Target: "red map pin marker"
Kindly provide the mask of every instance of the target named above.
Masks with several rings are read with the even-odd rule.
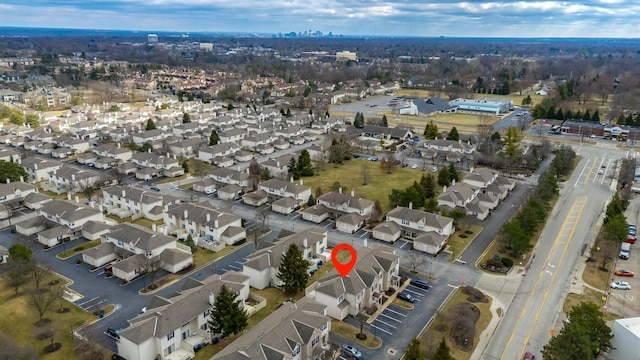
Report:
[[[332,262],[334,266],[337,271],[342,277],[346,277],[350,271],[351,271],[355,264],[357,259],[357,254],[355,249],[351,246],[343,243],[336,246],[332,251],[331,256]],[[349,263],[340,263],[337,258],[337,253],[342,250],[345,250],[349,252],[351,256]]]

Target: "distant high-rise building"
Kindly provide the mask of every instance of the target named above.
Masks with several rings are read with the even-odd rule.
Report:
[[[148,34],[148,43],[158,43],[158,35],[156,34]]]

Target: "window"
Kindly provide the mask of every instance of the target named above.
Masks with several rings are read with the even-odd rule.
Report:
[[[314,338],[312,342],[312,346],[315,346],[319,341],[319,337],[315,337],[317,338]]]
[[[300,347],[301,346],[297,345],[296,346],[293,352],[292,351],[292,356],[294,356],[294,357],[300,353]]]
[[[170,340],[174,338],[174,333],[173,331],[167,335],[167,340]]]
[[[337,303],[340,304],[344,299],[343,295],[340,295],[338,298],[338,299]]]
[[[402,219],[402,222],[401,220],[402,225],[409,225],[409,220]]]
[[[327,329],[327,325],[326,323],[322,325],[320,329],[321,331],[325,331],[323,330]]]
[[[164,354],[165,357],[174,352],[175,350],[175,344],[173,344],[163,350]]]

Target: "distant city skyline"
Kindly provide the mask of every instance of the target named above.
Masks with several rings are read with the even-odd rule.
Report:
[[[79,1],[37,0],[33,1],[5,0],[0,5],[0,25],[5,26],[22,27],[133,30],[148,32],[172,31],[179,32],[227,32],[272,34],[309,31],[357,36],[405,36],[500,37],[559,37],[636,38],[640,32],[636,17],[640,10],[640,2],[619,0],[508,1],[382,0],[278,0],[271,2],[252,0],[227,1],[223,0],[91,0]]]

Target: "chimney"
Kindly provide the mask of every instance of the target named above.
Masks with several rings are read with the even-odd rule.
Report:
[[[185,209],[184,212],[184,219],[187,219],[188,217],[188,210]]]
[[[308,248],[308,239],[305,237],[303,240],[303,248],[306,248],[304,249]]]
[[[125,189],[122,189],[122,197],[125,198],[126,197],[126,193]]]
[[[214,221],[214,228],[218,229],[217,228],[219,227],[219,223],[217,217]]]
[[[342,193],[343,189],[342,191],[342,187],[339,187],[338,192],[341,193]]]
[[[447,187],[445,184],[443,187],[443,191],[441,192],[445,193],[447,191]]]
[[[38,164],[34,164],[34,170],[38,170]]]
[[[79,196],[77,195],[76,194],[75,199],[76,203],[79,203]]]
[[[71,201],[71,194],[69,193],[67,193],[67,200],[70,201]]]
[[[75,175],[76,174],[72,174],[71,176],[71,180],[74,181],[76,180]]]
[[[156,232],[157,231],[157,227],[156,223],[152,223],[152,231]]]
[[[177,158],[177,157],[174,153],[173,155],[173,159],[176,160]]]
[[[210,292],[209,295],[209,303],[212,307],[214,304],[215,300],[215,296],[213,292]]]
[[[294,183],[294,178],[292,175],[290,178],[290,182],[293,183]]]
[[[351,197],[355,197],[355,190],[352,189],[351,192]]]
[[[408,208],[411,209],[412,209],[413,205],[413,203],[411,200],[408,205]]]
[[[95,206],[95,201],[89,201],[89,207],[93,209]]]
[[[211,218],[210,213],[206,213],[206,221],[209,222],[211,221]]]
[[[303,180],[301,177],[300,181],[300,185],[303,185]]]
[[[151,153],[151,148],[149,148],[148,151],[148,153]]]
[[[459,144],[462,144],[462,140],[460,139],[458,140]]]
[[[8,184],[10,183],[10,179],[8,177],[6,180],[7,185]]]
[[[99,210],[101,213],[105,210],[103,210],[103,205],[101,202],[99,205]]]
[[[118,149],[121,148],[121,145],[118,141],[117,146]]]
[[[165,213],[168,212],[168,204],[165,204],[164,207],[164,211]]]
[[[19,178],[20,182],[24,182],[23,176],[19,176]]]
[[[452,185],[453,187],[456,183],[456,181],[454,178],[452,181]]]

